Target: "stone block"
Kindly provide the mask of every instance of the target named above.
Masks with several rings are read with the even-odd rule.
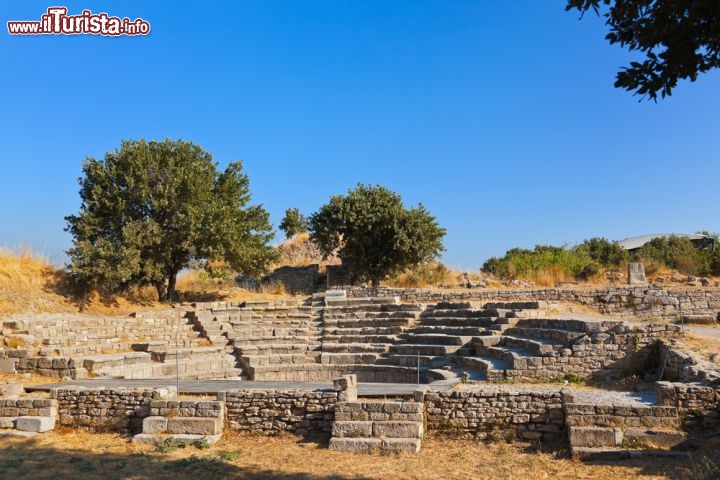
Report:
[[[637,262],[632,262],[628,264],[627,281],[629,285],[643,285],[647,283],[647,279],[645,273],[644,264]]]
[[[214,435],[218,435],[222,433],[222,420],[214,418],[175,417],[173,417],[168,419],[167,429],[169,433],[176,434]]]
[[[14,382],[4,382],[0,384],[0,398],[16,398],[20,395],[24,393],[24,388],[22,384]]]
[[[190,443],[203,440],[210,444],[216,444],[220,439],[222,435],[205,435],[183,434],[168,435],[178,441],[182,441]],[[135,443],[156,444],[166,437],[153,434],[144,433],[133,436],[133,442]]]
[[[19,360],[15,358],[2,358],[0,361],[0,373],[12,374],[16,373],[16,370]]]
[[[168,418],[159,416],[150,416],[143,419],[143,433],[150,434],[154,434],[168,430]]]
[[[334,421],[332,428],[332,437],[350,437],[354,438],[361,437],[371,437],[373,433],[372,422],[368,421]]]
[[[569,429],[569,441],[571,447],[613,447],[622,444],[623,438],[622,432],[619,428],[601,427],[581,427],[571,426]]]
[[[0,417],[0,429],[14,429],[15,427],[15,423],[17,419],[16,417]]]
[[[330,439],[329,448],[330,450],[347,452],[370,452],[379,450],[382,446],[382,440],[377,438],[352,438],[344,437],[342,438],[334,437]]]
[[[421,423],[415,422],[389,421],[385,422],[377,422],[373,424],[373,436],[378,437],[401,438],[420,438],[423,432]]]
[[[51,417],[27,416],[22,416],[17,418],[16,425],[16,429],[23,431],[40,433],[53,430],[55,426],[55,418]]]
[[[421,440],[416,438],[386,438],[388,439],[383,439],[381,447],[384,450],[400,452],[419,453],[421,445]]]

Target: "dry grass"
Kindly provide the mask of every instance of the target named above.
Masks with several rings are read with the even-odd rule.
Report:
[[[0,315],[16,313],[83,313],[95,315],[125,315],[137,311],[165,309],[168,305],[156,301],[157,295],[153,287],[136,288],[123,295],[109,297],[93,292],[83,298],[77,298],[70,294],[64,286],[67,274],[64,269],[51,265],[47,259],[27,249],[16,252],[0,249]],[[187,273],[178,279],[178,289],[183,292],[184,301],[204,301],[227,300],[231,301],[254,300],[270,300],[287,298],[281,291],[251,292],[235,287],[232,279],[221,281],[212,279],[203,272],[196,271]]]
[[[720,338],[696,334],[686,333],[681,340],[682,349],[685,351],[697,353],[705,360],[709,360],[711,355],[715,355],[720,353]]]
[[[274,479],[408,479],[593,479],[616,480],[632,478],[655,479],[675,479],[690,478],[689,462],[682,460],[630,460],[621,462],[586,464],[559,457],[553,453],[539,453],[536,446],[524,444],[487,444],[470,440],[426,439],[420,454],[359,454],[332,452],[323,443],[303,442],[289,435],[275,438],[227,433],[219,443],[208,449],[201,450],[191,446],[168,453],[157,453],[152,445],[134,445],[125,438],[109,434],[94,434],[63,428],[55,433],[29,440],[0,439],[0,478],[12,478],[16,480],[34,480],[64,478],[81,479],[176,479],[187,478],[218,479],[241,478]]]

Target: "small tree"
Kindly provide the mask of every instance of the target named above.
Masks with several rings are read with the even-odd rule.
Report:
[[[362,280],[370,280],[373,286],[377,286],[381,280],[406,268],[434,260],[444,249],[442,243],[445,232],[422,205],[409,209],[404,207],[400,196],[384,187],[359,184],[354,190],[350,190],[346,196],[333,196],[328,203],[310,217],[310,230],[312,240],[317,243],[326,257],[336,252],[353,275]]]
[[[250,206],[249,182],[240,162],[231,162],[224,172],[218,172],[210,154],[191,142],[167,140],[161,142],[123,141],[120,149],[106,154],[104,160],[86,159],[83,164],[84,178],[79,179],[82,204],[79,214],[66,217],[68,231],[72,234],[74,245],[69,251],[71,273],[83,285],[108,293],[119,292],[133,285],[154,284],[160,301],[176,299],[175,289],[178,272],[194,261],[204,265],[211,260],[224,261],[240,273],[255,275],[262,273],[278,254],[267,243],[273,238],[268,213],[260,206]]]
[[[288,239],[299,233],[304,233],[308,231],[308,222],[305,216],[300,212],[298,208],[289,208],[285,210],[285,215],[280,223],[279,228],[284,231]]]

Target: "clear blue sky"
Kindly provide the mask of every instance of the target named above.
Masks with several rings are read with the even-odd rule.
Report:
[[[564,12],[564,0],[520,0],[511,2],[422,0],[337,0],[202,2],[2,2],[0,42],[2,113],[0,117],[0,246],[29,245],[60,264],[72,239],[63,231],[65,216],[79,210],[78,184],[83,159],[117,149],[122,139],[183,138],[203,146],[222,167],[229,161],[243,159],[255,202],[264,204],[276,226],[287,207],[297,207],[307,214],[359,182],[383,184],[401,194],[407,204],[423,203],[447,230],[445,263],[456,268],[472,269],[515,246],[573,243],[595,236],[617,239],[648,233],[717,230],[720,170],[720,75],[716,72],[679,86],[673,96],[654,105],[613,87],[615,70],[634,57],[604,40],[605,28],[599,18]],[[148,20],[153,31],[147,37],[53,36],[10,36],[4,26],[7,20],[36,20],[55,3],[67,6],[71,15],[85,10]]]

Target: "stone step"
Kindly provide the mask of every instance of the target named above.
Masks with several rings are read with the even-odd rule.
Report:
[[[490,334],[487,328],[483,327],[463,326],[428,325],[420,325],[412,328],[412,333],[421,334],[437,334],[463,336],[482,336]]]
[[[501,330],[510,325],[510,321],[508,319],[500,318],[478,318],[456,317],[422,317],[418,322],[418,326],[433,326],[464,327],[475,327],[493,330]]]
[[[312,329],[307,328],[299,329],[288,332],[287,330],[280,331],[271,328],[269,329],[250,329],[243,331],[238,331],[232,330],[227,333],[227,337],[231,340],[240,343],[245,343],[249,344],[256,343],[299,343],[301,339],[308,336]]]
[[[365,364],[376,364],[379,354],[370,352],[354,353],[329,353],[323,352],[320,356],[320,363],[326,365],[342,365]]]
[[[288,364],[302,364],[307,363],[307,356],[303,353],[296,353],[294,354],[282,354],[260,355],[243,355],[238,361],[242,368]]]
[[[391,365],[416,368],[418,364],[418,358],[421,369],[434,368],[440,368],[449,362],[449,358],[446,356],[434,356],[422,355],[418,357],[417,355],[396,355],[394,354],[377,360],[377,365]]]
[[[501,344],[507,347],[515,349],[520,349],[526,352],[531,356],[549,356],[558,352],[564,346],[561,344],[552,343],[552,341],[541,339],[530,339],[518,337],[506,336],[504,333],[501,337]]]
[[[387,326],[373,327],[349,328],[324,326],[323,331],[324,336],[334,335],[337,336],[355,336],[378,335],[396,335],[406,330],[402,326],[397,326],[385,327]]]
[[[364,452],[385,451],[402,452],[419,453],[421,446],[421,440],[414,438],[363,438],[334,437],[330,439],[329,450],[348,452]]]
[[[148,364],[152,361],[150,352],[127,352],[126,353],[85,356],[81,359],[76,359],[76,364],[80,364],[89,371],[93,371],[109,367],[120,367],[141,364]]]
[[[170,349],[154,347],[151,346],[147,351],[150,353],[152,360],[158,362],[168,362],[175,361],[175,359],[183,359],[209,357],[215,357],[219,355],[224,354],[224,350],[222,346],[192,348]],[[167,347],[166,345],[162,347]]]
[[[399,345],[394,345],[390,347],[391,354],[408,355],[434,356],[449,355],[456,353],[463,347],[460,345],[436,345],[414,344],[403,344]]]
[[[441,334],[426,334],[411,332],[413,333],[403,333],[400,338],[404,338],[408,344],[442,345],[451,345],[460,346],[469,343],[472,337],[468,336],[461,336]]]
[[[353,328],[376,327],[407,327],[411,325],[411,321],[409,319],[401,318],[359,318],[337,319],[329,319],[326,317],[324,321],[325,328]]]
[[[641,458],[685,458],[689,457],[689,453],[680,451],[656,450],[632,450],[624,448],[614,447],[573,447],[571,450],[571,456],[573,460],[594,461],[611,461]]]
[[[332,343],[346,344],[355,343],[379,343],[388,344],[399,343],[399,339],[398,336],[392,335],[323,335],[322,340],[325,344]]]
[[[308,351],[308,343],[303,343],[301,344],[267,344],[235,345],[235,351],[238,356],[277,355],[294,354],[301,354]]]
[[[463,357],[456,357],[456,363],[463,369],[471,371],[476,371],[482,374],[488,382],[489,381],[503,379],[507,377],[507,372],[512,370],[512,366],[503,360],[489,357]]]
[[[149,444],[157,444],[164,438],[170,437],[179,442],[193,443],[203,441],[211,445],[217,443],[221,438],[221,434],[215,435],[185,434],[181,434],[163,435],[159,437],[158,434],[149,434],[143,433],[133,436],[132,440],[134,443]]]
[[[334,421],[332,429],[332,437],[379,437],[402,438],[421,438],[423,434],[423,423],[411,421]]]
[[[389,348],[388,344],[383,343],[379,344],[367,343],[329,343],[325,342],[321,346],[322,351],[328,353],[386,353]]]
[[[557,319],[544,319],[536,318],[534,319],[519,319],[514,326],[521,327],[562,330],[563,331],[587,333],[595,333],[605,331],[611,328],[613,324],[617,324],[619,322],[607,322],[591,320]]]
[[[461,318],[460,317],[477,319],[482,318],[501,318],[506,319],[515,317],[515,313],[513,310],[505,309],[434,309],[426,311],[422,315],[423,318],[440,318],[444,317]]]
[[[512,301],[510,302],[493,302],[485,303],[483,307],[485,309],[504,309],[517,310],[536,309],[540,309],[540,303],[537,301]]]
[[[606,447],[649,448],[675,448],[682,445],[686,440],[686,433],[675,430],[646,428],[628,428],[624,429],[608,427],[584,426],[569,426],[568,431],[568,438],[571,447],[589,447],[593,448]]]
[[[579,332],[567,330],[546,328],[532,328],[527,326],[523,327],[514,326],[507,329],[503,332],[506,335],[525,338],[549,340],[555,343],[568,345],[572,343],[576,340],[586,335],[584,332]]]

